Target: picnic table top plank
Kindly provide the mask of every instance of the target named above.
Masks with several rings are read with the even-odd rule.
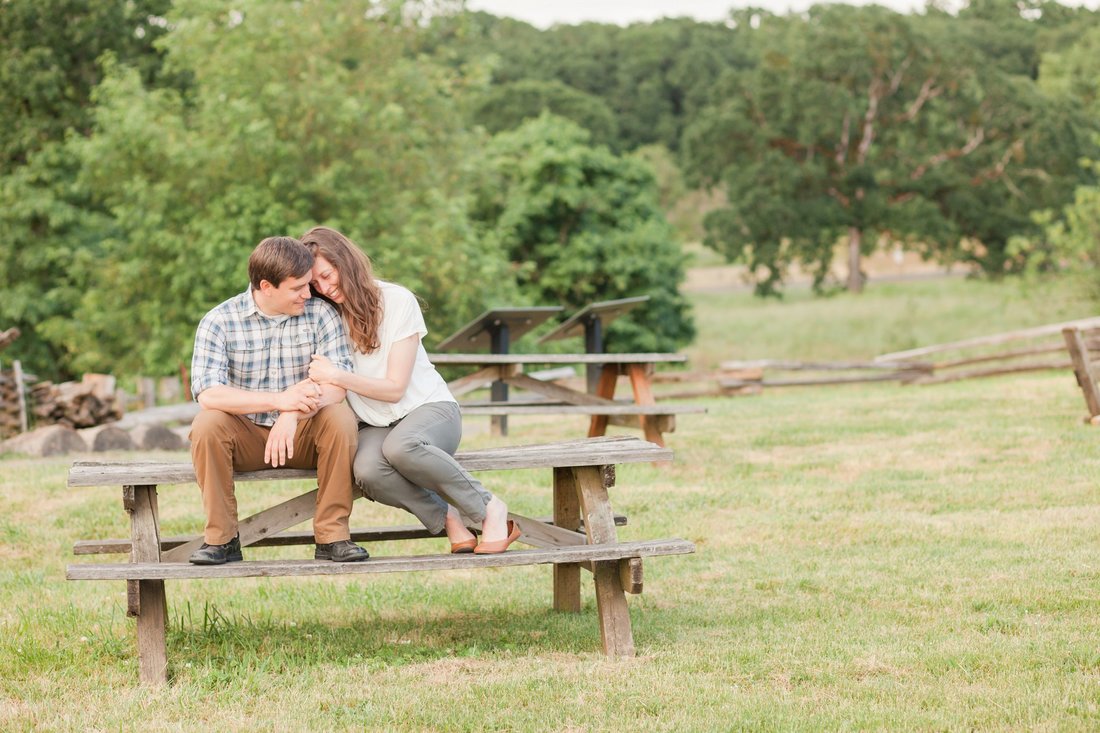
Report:
[[[687,361],[687,355],[672,353],[599,353],[549,354],[481,354],[457,353],[432,353],[429,358],[436,366],[455,365],[545,364],[618,364],[641,363],[683,363]]]
[[[454,457],[469,471],[521,468],[548,468],[588,466],[673,460],[672,450],[634,437],[616,436],[596,439],[582,439],[546,444],[504,447],[458,452]],[[196,482],[192,462],[91,462],[77,461],[69,470],[68,487],[140,485],[164,485]],[[316,470],[282,468],[234,473],[234,481],[283,480],[308,479],[316,477]]]

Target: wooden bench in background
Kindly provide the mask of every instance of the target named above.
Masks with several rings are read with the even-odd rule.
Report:
[[[512,549],[500,555],[430,555],[375,557],[358,564],[308,560],[251,560],[219,566],[193,566],[186,559],[202,540],[199,536],[161,538],[158,519],[157,486],[195,482],[191,463],[75,462],[69,473],[69,487],[123,486],[123,504],[131,519],[131,539],[81,540],[73,549],[79,555],[130,552],[129,562],[68,565],[68,580],[125,580],[128,584],[128,615],[136,617],[140,676],[145,683],[162,684],[168,680],[165,580],[363,574],[417,570],[441,570],[553,564],[553,609],[580,612],[580,570],[585,568],[593,574],[603,651],[610,657],[634,656],[632,631],[624,593],[640,593],[642,586],[641,557],[693,553],[695,545],[682,539],[618,542],[608,491],[615,482],[615,464],[671,461],[671,450],[628,436],[459,452],[456,457],[469,471],[544,468],[553,470],[551,522],[512,514],[524,533],[520,540],[534,549]],[[316,489],[240,521],[241,546],[313,544],[312,533],[284,531],[313,517]],[[422,528],[405,526],[356,531],[353,536],[360,541],[412,539],[429,536]],[[315,470],[272,469],[235,475],[237,482],[316,478]]]
[[[538,414],[565,415],[581,415],[590,417],[588,437],[604,436],[609,424],[641,429],[646,440],[664,446],[664,433],[675,431],[675,415],[706,413],[706,406],[689,404],[657,403],[651,386],[655,364],[678,364],[687,361],[684,355],[655,353],[617,354],[459,354],[443,353],[430,356],[436,366],[467,367],[477,370],[448,384],[456,398],[490,381],[532,393],[537,399],[500,401],[496,397],[488,402],[461,402],[463,415],[489,415],[496,419],[511,415]],[[594,394],[536,378],[523,371],[530,364],[563,365],[581,364],[599,368]],[[615,392],[620,375],[629,378],[632,393],[629,401],[615,400]],[[498,423],[494,421],[494,433],[499,433]]]
[[[1071,360],[1077,382],[1082,391],[1088,411],[1085,421],[1095,425],[1100,424],[1100,390],[1097,380],[1100,370],[1093,355],[1100,351],[1100,327],[1087,328],[1075,327],[1066,327],[1062,332]]]

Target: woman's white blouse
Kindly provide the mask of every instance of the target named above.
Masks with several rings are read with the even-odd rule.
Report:
[[[370,425],[384,427],[404,417],[413,410],[427,403],[445,401],[456,402],[443,379],[429,359],[422,342],[428,331],[417,298],[407,289],[399,285],[383,281],[376,281],[382,292],[383,310],[379,336],[380,348],[366,355],[353,348],[354,369],[358,375],[371,378],[385,378],[390,352],[395,343],[415,334],[419,335],[420,340],[408,387],[403,397],[396,404],[371,399],[350,391],[346,392],[348,403],[360,420]]]

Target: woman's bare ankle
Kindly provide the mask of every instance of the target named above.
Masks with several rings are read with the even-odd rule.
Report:
[[[482,541],[496,541],[505,539],[508,535],[508,507],[502,500],[494,496],[487,504],[485,510],[485,518],[482,524]]]
[[[448,539],[453,543],[467,541],[474,538],[474,534],[467,528],[462,520],[461,516],[454,507],[449,506],[445,521],[445,529]]]

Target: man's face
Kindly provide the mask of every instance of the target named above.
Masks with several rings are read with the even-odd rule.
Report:
[[[300,277],[287,277],[277,288],[266,280],[261,282],[261,290],[265,299],[265,312],[272,311],[277,315],[287,315],[294,316],[301,315],[304,311],[306,302],[311,296],[309,285],[311,273],[307,273]]]

